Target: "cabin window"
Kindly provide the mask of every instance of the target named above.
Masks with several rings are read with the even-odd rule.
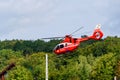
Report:
[[[63,48],[65,46],[62,44],[61,43],[60,48]]]
[[[67,47],[67,43],[65,43],[65,47]]]

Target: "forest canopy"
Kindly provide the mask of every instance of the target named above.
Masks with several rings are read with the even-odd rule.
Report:
[[[39,39],[37,40],[8,40],[0,41],[0,72],[7,66],[11,63],[14,62],[16,66],[12,69],[13,70],[8,71],[7,76],[4,77],[8,80],[14,79],[19,80],[45,80],[45,54],[48,54],[49,61],[49,80],[113,80],[116,75],[117,79],[120,79],[120,38],[115,36],[116,37],[111,37],[109,36],[99,41],[90,40],[85,42],[81,43],[78,49],[75,51],[71,53],[64,54],[60,56],[53,54],[52,50],[55,46],[56,44],[60,43],[61,40],[51,40],[47,42]]]

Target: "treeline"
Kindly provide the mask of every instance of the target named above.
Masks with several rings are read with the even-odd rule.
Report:
[[[8,40],[0,41],[0,50],[5,49],[12,49],[14,51],[19,51],[23,52],[23,55],[34,53],[39,52],[52,52],[52,51],[56,44],[60,43],[61,40],[51,40],[46,42],[46,41],[38,39],[39,40]]]
[[[14,51],[20,51],[24,54],[22,55],[27,55],[32,53],[43,52],[47,52],[51,53],[56,45],[60,43],[62,40],[54,40],[46,41],[38,39],[39,40],[8,40],[0,41],[0,50],[5,49],[10,49]],[[84,46],[89,45],[98,41],[93,40],[90,40],[85,42],[84,42],[80,44],[80,47],[86,47]]]
[[[5,44],[5,41],[0,41],[2,42],[1,43],[4,47],[4,49],[2,46],[0,49],[0,72],[9,64],[15,61],[16,65],[11,71],[9,71],[6,77],[7,80],[45,80],[45,56],[46,52],[49,56],[48,55],[49,61],[49,80],[113,80],[115,76],[116,76],[118,80],[120,79],[120,38],[118,37],[108,37],[104,39],[100,41],[88,41],[84,43],[81,43],[81,45],[77,50],[72,53],[69,53],[62,55],[59,56],[54,54],[49,54],[53,52],[52,51],[48,52],[46,51],[35,52],[31,52],[31,54],[24,56],[23,54],[23,50],[19,48],[18,50],[14,50],[14,47],[10,47],[12,48],[6,46],[6,49],[5,46],[5,45],[9,44],[14,45],[18,42],[19,42],[19,40],[14,42],[14,41]],[[58,42],[56,39],[56,43],[54,40],[53,42],[54,46]],[[50,43],[51,41],[47,42],[44,43]],[[22,44],[25,41],[21,41]],[[36,41],[32,41],[33,44]],[[3,43],[4,42],[4,46]]]

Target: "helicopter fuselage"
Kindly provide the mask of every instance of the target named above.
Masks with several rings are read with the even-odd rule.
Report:
[[[96,40],[100,40],[102,38],[103,34],[101,30],[100,31],[100,27],[97,27],[94,31],[92,35],[91,36],[87,36],[82,38],[72,38],[72,36],[70,35],[66,35],[63,41],[55,47],[53,51],[54,51],[55,54],[63,54],[68,52],[72,52],[77,49],[81,42],[83,42],[91,39]]]
[[[53,53],[59,54],[63,54],[67,52],[71,52],[76,49],[78,49],[76,48],[80,45],[76,43],[72,43],[66,42],[65,43],[61,43],[56,46],[53,51],[55,52]]]

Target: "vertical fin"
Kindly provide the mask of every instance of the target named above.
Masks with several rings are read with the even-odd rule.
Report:
[[[100,29],[101,28],[101,24],[97,24],[95,28],[96,29]]]

